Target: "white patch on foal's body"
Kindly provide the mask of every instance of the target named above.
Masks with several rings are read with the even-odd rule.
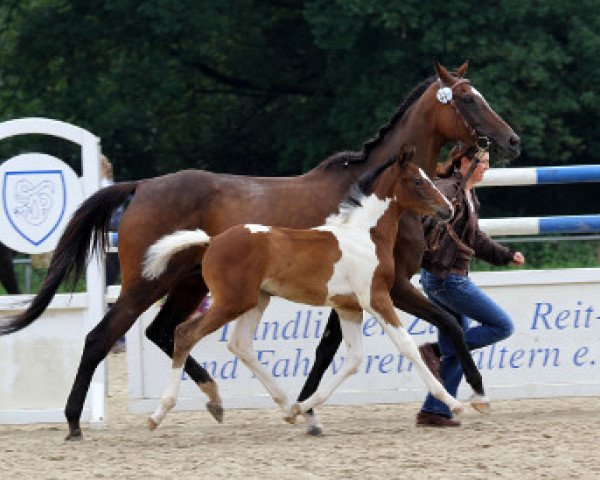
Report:
[[[382,200],[373,194],[361,199],[361,206],[354,209],[343,223],[339,222],[341,216],[346,214],[342,213],[328,217],[326,225],[314,228],[315,230],[331,232],[336,238],[342,255],[340,259],[334,266],[334,273],[327,283],[328,293],[328,300],[337,295],[345,295],[354,294],[366,304],[370,303],[371,282],[378,263],[374,244],[369,231],[374,227],[390,205],[392,199],[388,198]]]
[[[269,226],[262,225],[258,224],[245,224],[244,227],[250,231],[252,233],[267,233],[271,231],[271,227]]]

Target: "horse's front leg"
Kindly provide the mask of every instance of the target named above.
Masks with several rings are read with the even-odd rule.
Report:
[[[326,370],[332,362],[342,340],[339,316],[335,309],[332,308],[327,324],[315,353],[315,359],[306,381],[296,401],[301,402],[305,400],[315,393]],[[303,414],[306,424],[306,434],[313,436],[318,436],[322,435],[322,426],[314,410],[310,409]]]
[[[340,320],[340,325],[343,338],[347,348],[347,355],[342,369],[337,377],[328,385],[319,387],[314,394],[305,400],[294,405],[294,410],[296,414],[302,414],[326,401],[342,382],[348,377],[357,372],[363,357],[363,342],[361,326],[362,324],[362,310],[343,310],[337,309]]]
[[[400,353],[411,361],[424,381],[432,395],[441,401],[447,404],[454,414],[458,414],[463,413],[465,407],[462,403],[448,393],[444,386],[438,381],[427,367],[421,357],[415,342],[403,327],[393,307],[391,300],[386,294],[379,297],[375,297],[372,302],[372,307],[367,309],[377,320],[388,335]]]
[[[463,368],[466,380],[475,392],[478,404],[473,406],[480,411],[489,403],[485,395],[482,377],[468,349],[463,331],[455,318],[450,314],[432,302],[406,279],[397,279],[390,293],[394,306],[408,313],[423,319],[432,324],[449,337]]]

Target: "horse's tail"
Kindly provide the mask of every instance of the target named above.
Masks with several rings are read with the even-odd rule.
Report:
[[[143,272],[144,277],[151,280],[159,277],[165,270],[172,256],[177,253],[188,248],[198,246],[207,246],[211,238],[203,231],[198,229],[196,230],[181,230],[169,235],[164,236],[148,248],[145,256]]]
[[[134,194],[138,181],[120,183],[101,189],[85,200],[74,213],[60,238],[51,260],[48,271],[39,291],[25,311],[0,323],[0,335],[6,335],[20,330],[34,322],[45,310],[58,289],[59,285],[66,279],[71,278],[74,286],[84,271],[90,254],[94,252],[104,252],[108,243],[108,230],[112,212],[127,200],[129,196]]]

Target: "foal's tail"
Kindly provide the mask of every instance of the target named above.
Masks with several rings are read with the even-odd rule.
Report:
[[[73,287],[84,272],[90,254],[94,252],[104,252],[108,241],[108,230],[112,212],[127,200],[129,196],[134,194],[138,181],[120,183],[101,189],[85,200],[74,213],[60,239],[52,257],[48,271],[38,292],[26,310],[20,314],[0,323],[0,335],[6,335],[20,330],[34,322],[46,309],[62,282],[70,277]]]
[[[198,229],[196,230],[181,230],[163,237],[149,247],[145,255],[144,266],[142,275],[149,280],[157,279],[165,270],[172,256],[177,253],[188,248],[196,246],[204,246],[209,243],[210,237],[203,231]]]

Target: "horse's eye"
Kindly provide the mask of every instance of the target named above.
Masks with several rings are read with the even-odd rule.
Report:
[[[417,186],[421,186],[423,184],[423,180],[422,179],[417,177],[417,178],[414,179],[414,185]]]
[[[460,101],[461,101],[467,104],[471,104],[475,102],[475,99],[473,95],[469,94],[460,97]]]

